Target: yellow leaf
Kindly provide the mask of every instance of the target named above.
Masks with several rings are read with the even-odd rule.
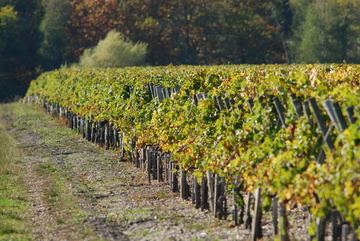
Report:
[[[351,181],[350,182],[349,180],[345,182],[345,194],[346,196],[350,196],[353,195],[354,191],[354,187]]]
[[[284,191],[284,195],[285,199],[290,200],[292,195],[292,192],[288,189]]]

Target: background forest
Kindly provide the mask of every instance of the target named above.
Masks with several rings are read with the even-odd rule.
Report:
[[[62,66],[77,63],[86,49],[96,46],[111,30],[116,30],[124,39],[133,43],[143,43],[147,46],[145,62],[149,65],[188,64],[194,65],[213,64],[260,64],[283,63],[340,63],[344,61],[351,63],[360,63],[360,0],[185,0],[179,1],[169,0],[0,0],[0,99],[4,100],[14,96],[24,94],[30,81],[43,71],[53,70]]]

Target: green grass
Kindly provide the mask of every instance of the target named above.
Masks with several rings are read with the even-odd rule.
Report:
[[[0,125],[0,241],[5,240],[33,240],[34,236],[32,232],[33,224],[30,217],[31,205],[31,201],[28,197],[24,176],[26,170],[21,160],[23,155],[32,150],[28,147],[21,148],[21,146],[17,147],[17,141],[5,131],[13,128],[19,131],[25,131],[34,134],[41,144],[45,144],[48,148],[57,146],[63,139],[72,138],[77,134],[70,130],[62,127],[49,116],[36,107],[17,103],[12,103],[0,106]],[[43,192],[42,200],[50,207],[49,211],[50,215],[56,217],[54,229],[69,228],[73,235],[91,240],[94,235],[94,230],[82,224],[88,214],[83,211],[79,205],[79,198],[73,195],[74,191],[71,187],[69,178],[66,173],[55,163],[49,159],[52,155],[40,148],[32,155],[36,155],[42,160],[32,166],[35,178],[40,178],[45,181]],[[11,117],[14,121],[9,122],[7,117]]]
[[[0,240],[27,240],[31,239],[31,231],[28,225],[28,216],[27,212],[28,206],[27,191],[21,178],[23,170],[21,171],[19,159],[18,159],[21,155],[19,151],[16,147],[15,141],[8,135],[4,131],[4,127],[0,125]]]

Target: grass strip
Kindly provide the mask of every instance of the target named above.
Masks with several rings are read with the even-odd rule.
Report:
[[[84,225],[84,221],[89,214],[87,211],[83,210],[81,203],[82,199],[73,194],[77,191],[73,188],[72,181],[67,172],[58,165],[52,151],[62,148],[66,148],[70,139],[76,139],[76,133],[57,122],[57,120],[46,114],[37,107],[16,103],[0,105],[0,216],[0,240],[31,240],[36,239],[36,235],[37,229],[43,230],[43,235],[49,235],[53,232],[59,231],[61,240],[76,239],[101,240],[90,226]],[[47,210],[44,216],[44,220],[39,219],[35,223],[31,218],[31,212],[33,212],[31,195],[27,196],[26,177],[29,178],[30,174],[30,178],[42,180],[38,192],[41,202],[36,205],[43,205]],[[16,139],[26,133],[32,133],[37,140],[28,144],[35,145],[29,148],[18,146]],[[2,196],[5,196],[8,200],[21,202],[18,204],[10,204],[13,208],[17,206],[22,209],[17,212],[13,211],[2,204]],[[6,222],[7,218],[2,217],[3,212],[10,212],[9,216],[13,216],[20,223],[10,222]],[[7,197],[1,193],[5,184],[10,187],[5,188],[16,194],[12,197]],[[38,160],[30,165],[25,165],[24,160],[29,156]],[[16,133],[17,137],[13,138],[11,132]],[[1,230],[6,227],[11,231]],[[10,175],[4,175],[1,173],[7,173]],[[82,145],[81,141],[78,145]],[[11,236],[8,234],[12,232]]]
[[[29,202],[27,196],[27,191],[22,178],[23,171],[21,167],[21,163],[20,159],[21,153],[16,146],[16,141],[4,131],[5,129],[2,122],[0,122],[0,240],[28,240],[32,238],[31,230],[28,225],[28,215],[27,211],[29,206]]]

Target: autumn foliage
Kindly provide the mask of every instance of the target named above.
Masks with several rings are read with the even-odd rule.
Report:
[[[93,46],[111,30],[114,29],[121,33],[128,39],[134,42],[142,41],[148,43],[148,52],[147,61],[153,65],[175,64],[246,63],[284,62],[284,52],[278,38],[278,30],[274,26],[273,21],[270,17],[272,8],[282,7],[280,1],[276,0],[269,1],[265,4],[260,1],[203,1],[193,0],[177,1],[129,0],[125,1],[115,0],[73,0],[71,4],[72,12],[66,32],[69,36],[70,42],[68,49],[75,62],[86,48]]]

